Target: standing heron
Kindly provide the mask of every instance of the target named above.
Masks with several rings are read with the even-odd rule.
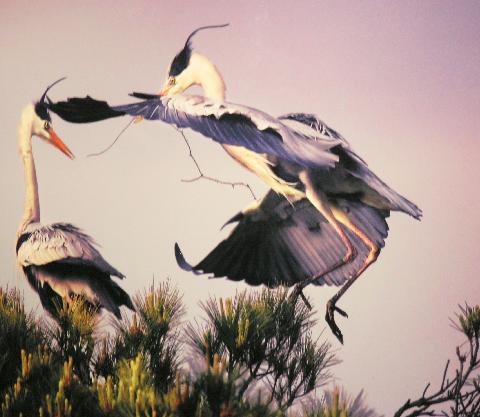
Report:
[[[83,296],[89,306],[100,309],[104,308],[120,319],[121,316],[119,306],[124,305],[134,311],[133,303],[127,293],[111,279],[111,275],[122,279],[125,277],[105,260],[95,247],[93,239],[75,226],[67,223],[56,223],[45,225],[40,223],[40,212],[38,188],[35,165],[32,150],[32,137],[36,136],[53,145],[70,158],[74,158],[73,154],[52,129],[50,116],[45,102],[46,92],[60,80],[47,88],[39,101],[26,106],[22,113],[18,133],[20,154],[24,165],[25,181],[25,204],[23,217],[18,230],[16,246],[17,261],[21,266],[29,283],[39,296],[44,309],[54,317],[58,317],[58,309],[62,303],[62,298],[70,302],[74,296]]]
[[[67,121],[85,123],[125,115],[129,115],[149,120],[161,120],[180,128],[189,128],[220,143],[231,157],[261,178],[274,192],[284,196],[291,201],[306,199],[321,215],[335,232],[338,238],[337,248],[342,254],[335,259],[331,259],[327,266],[296,284],[296,292],[300,294],[303,288],[355,260],[355,246],[352,242],[352,235],[368,248],[368,254],[354,273],[345,277],[343,286],[327,303],[326,320],[335,335],[342,341],[342,334],[335,322],[334,313],[347,314],[335,304],[355,281],[378,257],[380,246],[367,232],[365,225],[358,224],[352,216],[338,204],[339,197],[362,207],[368,207],[382,212],[401,211],[419,220],[423,213],[417,206],[392,189],[370,170],[365,161],[356,154],[344,138],[314,115],[302,113],[292,113],[277,118],[255,109],[225,101],[225,83],[217,67],[205,56],[193,51],[191,44],[192,37],[199,31],[213,26],[198,28],[189,35],[183,48],[175,57],[169,67],[168,74],[160,95],[133,93],[141,101],[125,105],[111,106],[106,102],[87,98],[70,98],[67,102],[49,103],[50,109]],[[181,94],[190,87],[195,85],[201,86],[204,95],[191,95]]]

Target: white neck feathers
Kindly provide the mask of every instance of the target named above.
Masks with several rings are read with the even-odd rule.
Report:
[[[18,231],[18,236],[22,232],[27,225],[33,222],[38,222],[40,219],[40,212],[38,190],[38,185],[36,175],[35,166],[32,151],[32,146],[31,142],[33,122],[35,116],[33,104],[25,108],[22,114],[18,130],[19,149],[22,160],[24,164],[25,186],[25,202],[23,218]]]
[[[190,59],[189,66],[190,74],[192,78],[193,84],[200,85],[202,88],[206,97],[217,100],[224,100],[226,88],[222,76],[216,67],[209,59],[202,55],[195,52],[192,52]]]

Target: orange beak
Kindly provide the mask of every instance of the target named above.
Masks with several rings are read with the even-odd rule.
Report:
[[[160,96],[166,96],[171,88],[172,88],[172,85],[171,85],[167,83],[166,83],[162,89],[159,93]]]
[[[71,159],[75,159],[73,154],[67,146],[58,136],[52,128],[48,129],[48,132],[50,136],[51,143],[63,153]]]

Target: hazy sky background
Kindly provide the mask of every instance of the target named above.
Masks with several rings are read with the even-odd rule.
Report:
[[[0,283],[22,288],[31,307],[40,305],[15,264],[14,249],[15,233],[23,211],[23,171],[17,149],[17,126],[21,110],[30,101],[39,97],[47,85],[65,74],[69,78],[51,91],[52,99],[89,94],[119,104],[132,101],[126,94],[132,91],[158,92],[168,64],[184,43],[188,34],[198,26],[231,22],[230,28],[200,33],[194,40],[194,48],[212,58],[225,77],[228,99],[277,115],[293,111],[314,113],[344,135],[378,175],[424,210],[422,222],[394,212],[389,220],[390,235],[378,260],[351,289],[339,304],[351,317],[337,320],[346,338],[342,348],[326,330],[323,334],[331,340],[343,362],[333,370],[339,382],[353,394],[365,387],[370,405],[388,416],[410,396],[419,396],[428,380],[437,387],[446,358],[453,357],[461,336],[449,325],[459,302],[480,302],[479,257],[480,112],[480,1],[329,2],[133,1],[32,2],[3,0],[0,7],[0,69],[2,138],[0,142]],[[83,126],[68,124],[53,116],[54,128],[78,157],[73,163],[53,148],[33,139],[40,190],[42,222],[69,221],[83,228],[101,244],[104,256],[128,277],[121,285],[131,294],[167,277],[183,292],[190,320],[200,315],[199,301],[211,295],[232,296],[246,285],[188,274],[178,269],[173,256],[173,243],[178,240],[188,259],[196,263],[227,233],[218,231],[223,222],[252,201],[248,192],[203,181],[187,185],[179,180],[197,175],[182,138],[173,128],[158,122],[144,122],[130,128],[111,151],[97,159],[84,157],[107,146],[127,122],[127,118]],[[227,180],[250,182],[259,197],[266,189],[255,177],[235,164],[217,144],[187,131],[196,156],[205,173]],[[323,319],[325,304],[337,289],[313,287],[306,290],[318,312],[318,333],[326,327]]]

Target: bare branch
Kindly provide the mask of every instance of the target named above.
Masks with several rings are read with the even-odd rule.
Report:
[[[430,386],[430,381],[426,386],[423,392],[422,397],[425,397],[427,391]]]
[[[113,147],[120,137],[131,125],[131,124],[137,120],[134,116],[129,122],[120,132],[115,139],[108,147],[103,150],[96,153],[92,153],[87,155],[87,157],[98,156],[99,156],[105,153]]]
[[[447,376],[450,360],[448,360],[444,369],[441,383],[439,389],[430,395],[426,395],[431,383],[428,383],[420,397],[413,401],[409,399],[403,405],[393,416],[398,417],[436,416],[453,417],[470,417],[477,416],[480,405],[480,388],[477,382],[480,376],[472,374],[480,367],[479,347],[480,319],[480,307],[471,308],[467,306],[461,307],[461,313],[458,317],[461,325],[457,324],[453,326],[464,333],[468,340],[468,353],[462,351],[458,346],[456,350],[458,365],[453,378],[449,380]],[[441,404],[449,407],[449,411],[437,411],[434,407]]]
[[[199,174],[198,176],[190,179],[183,179],[180,181],[187,183],[195,182],[201,179],[209,180],[218,184],[231,186],[233,189],[238,186],[247,188],[255,200],[257,199],[251,187],[248,183],[240,182],[233,182],[221,180],[217,178],[211,177],[204,174],[192,152],[192,150],[188,140],[185,135],[182,129],[180,129],[174,126],[174,127],[182,136],[187,147],[189,151],[189,156],[193,161]]]
[[[449,380],[447,378],[447,374],[450,362],[450,359],[448,359],[446,363],[446,364],[443,375],[441,387],[441,390],[443,390],[445,386],[445,382],[447,385],[449,382]]]

